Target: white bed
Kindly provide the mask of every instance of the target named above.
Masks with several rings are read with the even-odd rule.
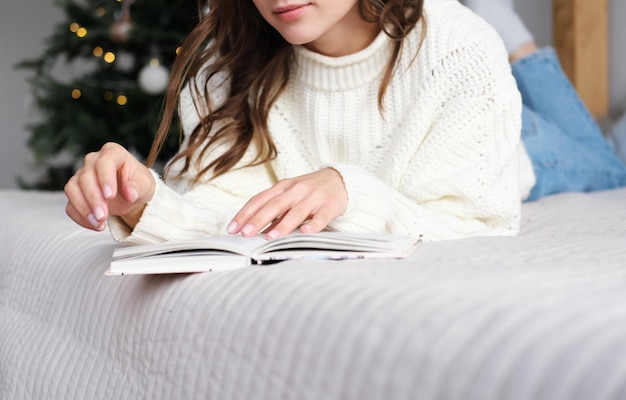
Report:
[[[0,191],[0,400],[40,399],[220,399],[335,399],[339,400],[418,399],[511,400],[515,399],[580,400],[626,399],[626,188],[592,194],[562,194],[524,205],[521,236],[480,238],[424,244],[407,260],[338,262],[328,261],[296,261],[229,272],[188,275],[104,277],[114,244],[108,235],[89,232],[73,224],[65,215],[63,194]]]

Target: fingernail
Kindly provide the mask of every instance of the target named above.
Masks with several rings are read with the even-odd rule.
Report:
[[[311,225],[307,224],[305,224],[301,226],[300,229],[301,232],[307,232],[311,231],[312,228]]]
[[[271,240],[275,239],[280,236],[280,232],[278,230],[274,229],[267,233],[267,237],[270,241]]]
[[[228,225],[227,230],[227,232],[231,234],[235,233],[238,225],[237,222],[233,221]]]
[[[102,189],[104,197],[107,199],[109,199],[113,197],[113,193],[111,188],[110,185],[104,185]]]
[[[100,223],[93,214],[89,214],[87,218],[89,222],[94,228],[98,228],[101,224]]]
[[[137,189],[133,187],[131,187],[130,190],[130,196],[131,194],[130,202],[135,202],[138,198],[139,197]]]
[[[251,235],[254,230],[254,226],[251,224],[246,224],[242,229],[242,233],[246,235]]]
[[[105,216],[104,210],[100,207],[99,206],[95,208],[94,211],[93,215],[97,221],[101,221]]]

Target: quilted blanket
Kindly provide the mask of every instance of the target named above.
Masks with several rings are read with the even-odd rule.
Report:
[[[107,233],[89,232],[72,223],[65,214],[63,194],[0,190],[0,400],[135,399],[294,399],[365,400],[376,399],[515,400],[519,399],[582,400],[626,399],[626,189],[590,194],[562,194],[524,205],[522,233],[515,237],[484,237],[424,244],[406,260],[336,261],[303,260],[217,273],[152,276],[104,277],[115,244]]]

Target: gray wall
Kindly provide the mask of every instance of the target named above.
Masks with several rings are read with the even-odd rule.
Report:
[[[522,19],[527,25],[529,29],[533,34],[537,43],[541,46],[549,45],[552,41],[552,0],[515,0],[515,6],[516,10],[520,15]]]
[[[18,175],[30,181],[36,176],[32,164],[32,159],[26,145],[28,134],[25,128],[26,123],[34,119],[34,112],[29,97],[29,89],[25,81],[26,72],[14,70],[14,64],[24,59],[33,58],[39,55],[44,47],[43,39],[49,35],[57,22],[62,20],[62,13],[53,4],[52,0],[21,0],[17,1],[3,1],[0,7],[0,167],[0,188],[12,188],[17,187],[15,180]]]
[[[13,65],[20,60],[39,55],[43,47],[43,39],[49,35],[56,23],[63,18],[61,12],[53,6],[52,0],[21,0],[17,1],[3,1],[0,8],[0,188],[16,188],[15,177],[19,175],[27,179],[33,179],[36,175],[32,166],[32,159],[25,143],[28,138],[28,133],[25,128],[26,123],[35,119],[34,111],[29,104],[28,87],[24,81],[24,72],[13,70]],[[626,103],[626,63],[626,41],[617,42],[616,38],[624,38],[625,27],[622,20],[626,13],[626,0],[611,0],[611,105],[614,110],[622,109]],[[534,33],[539,44],[546,45],[551,43],[551,0],[516,0],[516,6],[518,11]]]
[[[613,112],[618,112],[623,113],[626,109],[626,26],[624,23],[624,17],[626,17],[626,0],[610,0],[611,5],[610,20],[610,55],[611,59],[610,63],[611,101]]]

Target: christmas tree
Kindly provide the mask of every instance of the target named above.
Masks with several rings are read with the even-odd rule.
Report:
[[[61,190],[86,153],[97,150],[108,141],[120,143],[142,159],[148,154],[159,117],[165,89],[169,79],[169,71],[181,43],[198,19],[198,2],[194,0],[58,0],[54,5],[61,7],[67,17],[46,41],[44,52],[40,57],[20,63],[17,67],[33,72],[28,82],[32,85],[36,108],[40,115],[37,122],[28,127],[30,134],[28,144],[38,165],[45,171],[36,183],[20,181],[21,187],[49,190]],[[161,156],[162,162],[171,157],[178,148],[178,127],[176,123]]]

